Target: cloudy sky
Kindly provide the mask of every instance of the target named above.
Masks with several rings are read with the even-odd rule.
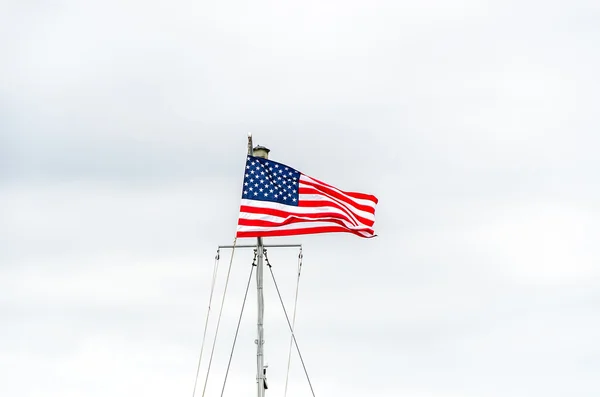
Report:
[[[600,396],[600,159],[597,154],[600,143],[600,3],[596,0],[466,0],[372,1],[309,0],[301,2],[205,0],[3,1],[0,9],[0,395],[24,397],[192,396],[217,245],[233,242],[245,159],[247,131],[272,150],[270,157],[344,189],[375,193],[379,198],[376,227],[379,237],[372,240],[338,234],[267,240],[304,244],[304,259],[297,319],[297,337],[317,396],[428,397],[547,397]],[[251,250],[238,250],[235,256],[206,394],[219,396],[252,258]],[[266,359],[269,364],[269,396],[283,396],[289,342],[285,321],[271,282],[266,278]],[[225,396],[255,396],[255,291],[251,288]],[[269,253],[289,311],[293,302],[298,250],[273,250]],[[297,357],[293,356],[288,397],[311,395]],[[212,313],[217,315],[231,251],[222,251]],[[197,396],[201,396],[209,351],[204,356]],[[210,319],[209,348],[216,322],[216,315]]]

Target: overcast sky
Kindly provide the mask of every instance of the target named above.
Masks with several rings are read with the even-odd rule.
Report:
[[[596,0],[457,0],[375,1],[307,0],[303,2],[147,0],[61,1],[3,0],[0,11],[0,395],[24,397],[188,397],[192,395],[217,245],[232,243],[237,220],[248,132],[271,149],[271,158],[344,189],[372,193],[380,199],[375,228],[380,237],[369,240],[343,234],[267,239],[267,243],[303,243],[304,255],[297,320],[297,337],[317,397],[552,397],[600,395],[600,119],[600,3]],[[252,258],[251,250],[238,250],[235,256],[206,396],[219,396]],[[283,396],[289,342],[285,320],[270,278],[266,277],[266,360],[269,365],[269,396]],[[255,396],[255,291],[251,288],[225,396]],[[298,250],[271,250],[269,255],[290,312],[293,302]],[[288,397],[311,396],[297,357],[293,356]],[[222,251],[212,313],[217,315],[231,251]],[[197,396],[201,396],[209,349],[205,352]]]

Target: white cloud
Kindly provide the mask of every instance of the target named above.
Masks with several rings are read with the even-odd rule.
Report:
[[[0,47],[5,55],[0,66],[0,162],[0,314],[5,320],[0,336],[0,394],[32,396],[158,395],[191,393],[216,245],[230,243],[234,232],[246,132],[253,131],[256,143],[270,146],[274,158],[341,187],[372,192],[380,198],[376,240],[364,241],[338,235],[281,239],[305,244],[305,261],[298,311],[298,336],[317,394],[433,397],[598,395],[597,358],[598,223],[596,169],[599,45],[596,1],[492,2],[430,0],[418,2],[319,2],[287,3],[107,1],[101,3],[13,4],[0,13]],[[218,395],[252,254],[241,250],[236,257],[210,391]],[[289,340],[273,286],[268,283],[267,332],[271,395],[282,392]],[[254,297],[251,292],[227,393],[254,396]],[[291,305],[297,253],[272,251],[270,255],[287,304]],[[299,363],[294,360],[292,397],[309,394]],[[220,277],[229,259],[223,252]]]

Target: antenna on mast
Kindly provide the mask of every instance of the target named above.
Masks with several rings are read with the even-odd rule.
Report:
[[[252,133],[250,132],[248,132],[248,155],[253,155],[253,146],[252,141],[253,143],[252,137]]]

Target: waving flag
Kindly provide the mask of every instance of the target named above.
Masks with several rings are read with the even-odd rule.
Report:
[[[361,237],[374,237],[375,208],[378,200],[375,196],[363,193],[347,192],[308,176],[286,165],[260,157],[248,156],[246,166],[242,192],[242,197],[236,237],[264,237],[339,232],[353,233]]]

